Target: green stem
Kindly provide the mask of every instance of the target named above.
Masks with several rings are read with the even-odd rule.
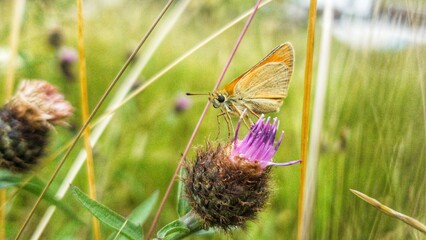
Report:
[[[177,240],[182,239],[193,234],[203,230],[201,220],[194,212],[190,211],[185,215],[178,219],[166,225],[158,231],[156,239],[160,239]]]

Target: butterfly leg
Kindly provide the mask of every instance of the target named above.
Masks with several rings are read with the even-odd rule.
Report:
[[[224,117],[225,120],[227,124],[228,132],[228,139],[231,135],[231,132],[233,132],[233,127],[231,118],[229,114],[226,110],[221,109],[221,114],[220,112],[217,116],[218,128],[218,133],[216,138],[217,140],[220,134],[220,117]],[[232,129],[232,131],[229,130]]]
[[[233,131],[234,133],[234,128],[233,126],[231,117],[227,111],[225,111],[224,114],[226,116],[224,116],[227,123],[228,133],[228,138],[230,138],[232,134]]]
[[[218,114],[217,115],[217,127],[218,125],[217,129],[217,133],[216,140],[219,138],[220,132],[220,117],[224,116],[224,113],[222,112]]]
[[[258,120],[260,117],[260,116],[249,108],[248,107],[246,104],[243,104],[252,115],[254,115]]]
[[[243,118],[243,121],[245,125],[249,130],[251,128],[249,127],[253,125],[253,122],[249,117],[247,113]],[[234,112],[236,112],[238,116],[241,116],[242,114],[242,112],[236,107],[234,103],[231,103],[231,106]],[[248,111],[252,113],[255,113],[253,112],[247,107],[246,108],[247,110],[245,111]]]

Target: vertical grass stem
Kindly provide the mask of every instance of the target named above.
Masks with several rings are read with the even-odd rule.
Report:
[[[299,192],[298,225],[298,230],[297,239],[303,240],[308,238],[306,230],[304,215],[304,204],[306,200],[304,192],[306,187],[306,175],[308,151],[309,133],[309,128],[311,96],[312,68],[313,69],[314,42],[315,36],[316,12],[316,0],[311,0],[310,4],[308,20],[307,39],[307,47],[305,68],[304,89],[303,102],[301,138],[301,166],[300,185]]]
[[[80,89],[81,97],[82,122],[86,122],[89,116],[88,95],[87,85],[86,64],[84,42],[84,22],[83,15],[82,0],[77,0],[78,31],[78,38],[79,60]],[[90,141],[90,128],[85,128],[83,135],[84,135],[84,145],[86,152],[86,161],[88,181],[89,195],[93,200],[96,200],[96,191],[94,171],[94,164],[93,160],[92,147]],[[100,224],[96,217],[92,216],[92,226],[94,239],[99,240],[101,239]]]

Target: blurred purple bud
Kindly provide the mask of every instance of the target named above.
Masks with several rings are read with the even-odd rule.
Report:
[[[183,112],[189,109],[192,105],[192,100],[190,99],[185,95],[180,95],[176,98],[175,103],[175,110],[178,114],[179,113]]]
[[[75,79],[75,75],[73,71],[73,65],[78,59],[78,54],[76,50],[72,48],[64,47],[59,50],[59,55],[60,67],[63,75],[69,80],[73,80]]]

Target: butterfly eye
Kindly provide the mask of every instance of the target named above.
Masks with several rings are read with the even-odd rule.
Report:
[[[217,102],[223,103],[225,101],[225,97],[222,95],[218,95],[217,100],[219,101]]]

